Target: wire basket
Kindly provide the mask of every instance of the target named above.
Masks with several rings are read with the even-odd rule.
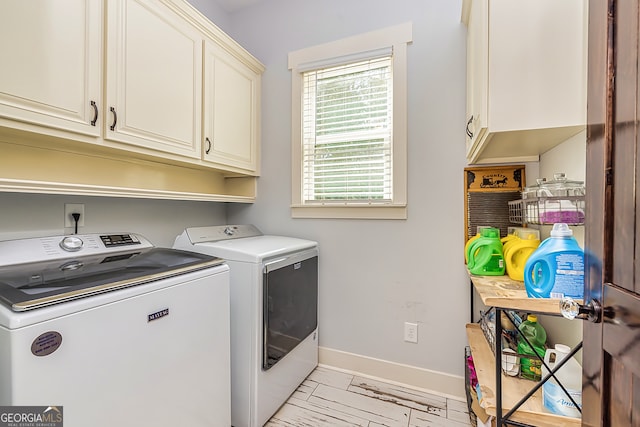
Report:
[[[551,196],[549,197],[537,197],[520,199],[508,202],[509,214],[509,221],[513,223],[522,224],[535,224],[542,225],[560,223],[565,223],[569,225],[583,225],[585,222],[585,196]]]
[[[503,329],[501,338],[502,344],[501,360],[502,370],[504,374],[534,381],[540,381],[542,376],[541,373],[542,361],[534,355],[523,354],[517,352],[518,331]],[[479,323],[485,337],[494,355],[496,346],[495,331],[495,311],[492,307],[488,312],[482,312]],[[513,311],[508,311],[508,316],[515,320],[515,327],[517,327],[521,321],[520,316]]]

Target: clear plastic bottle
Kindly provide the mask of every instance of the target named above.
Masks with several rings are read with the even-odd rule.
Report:
[[[580,417],[581,413],[571,401],[555,379],[552,377],[542,385],[543,403],[543,409],[547,412],[570,417]],[[582,409],[581,389],[582,391],[582,368],[575,358],[571,357],[555,374],[555,376],[565,388],[576,403]],[[567,345],[557,344],[554,349],[548,349],[545,354],[545,363],[552,369],[569,355],[570,349]],[[542,371],[543,377],[549,373],[543,365]]]
[[[521,323],[519,327],[521,334],[525,336],[534,349],[523,339],[521,335],[518,335],[518,341],[517,352],[520,354],[533,356],[533,358],[523,357],[520,358],[521,376],[529,379],[536,380],[540,379],[541,375],[540,363],[535,363],[536,359],[535,356],[536,352],[541,358],[545,356],[546,330],[539,323],[536,315],[529,314],[526,320]]]
[[[570,297],[582,300],[584,293],[584,252],[573,236],[572,230],[564,223],[556,223],[550,233],[550,237],[542,242],[538,248],[526,261],[524,273],[525,288],[529,297],[538,298],[557,298]]]

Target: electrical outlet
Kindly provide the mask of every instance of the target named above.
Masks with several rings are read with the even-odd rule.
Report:
[[[418,341],[418,327],[417,323],[405,322],[404,327],[404,341],[413,343],[417,343]]]
[[[75,227],[75,221],[71,214],[75,213],[79,213],[80,217],[78,222],[78,226],[80,227],[84,226],[85,222],[84,204],[65,204],[64,215],[64,224],[65,228],[70,227]]]

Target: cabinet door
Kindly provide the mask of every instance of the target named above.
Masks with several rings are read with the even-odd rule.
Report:
[[[99,135],[102,112],[97,110],[101,104],[102,12],[102,1],[68,0],[41,0],[36,2],[20,0],[1,0],[0,5],[0,54],[2,64],[0,68],[0,117],[10,119],[16,123],[23,122],[90,135]]]
[[[467,160],[471,163],[492,163],[537,161],[539,155],[584,130],[586,121],[586,5],[584,0],[546,0],[524,1],[502,0],[463,0],[463,20],[467,25],[467,120],[474,118],[467,124]]]
[[[205,46],[204,113],[203,158],[207,161],[234,168],[257,172],[258,158],[258,121],[257,110],[260,76],[236,58],[212,42],[206,41]]]
[[[105,125],[105,139],[126,143],[132,149],[138,147],[196,158],[200,158],[202,85],[202,40],[199,32],[159,0],[113,0],[108,3],[107,65],[106,86],[106,105],[109,110]]]
[[[468,23],[467,34],[467,152],[469,152],[487,127],[487,101],[488,79],[488,23],[488,0],[472,0]]]
[[[489,124],[489,131],[506,131],[586,125],[586,5],[584,0],[541,0],[522,2],[507,0],[491,0],[489,14],[490,31],[489,36]]]

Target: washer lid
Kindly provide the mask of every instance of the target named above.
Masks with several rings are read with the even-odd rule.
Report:
[[[0,266],[0,301],[15,311],[24,311],[124,288],[138,285],[199,270],[223,263],[221,259],[207,255],[171,249],[150,247],[134,250],[112,252],[86,256],[82,256],[28,263]]]

